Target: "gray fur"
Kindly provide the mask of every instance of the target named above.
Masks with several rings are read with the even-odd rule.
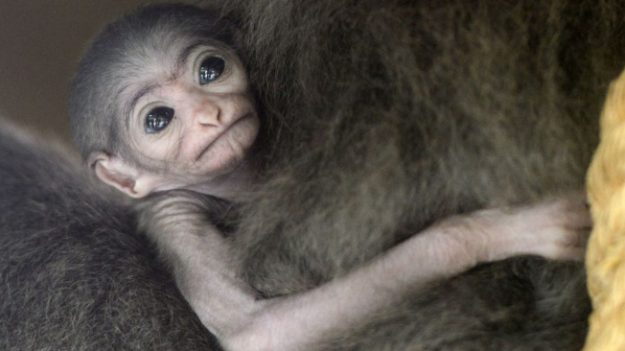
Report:
[[[363,1],[352,7],[348,2],[281,2],[259,1],[246,5],[244,41],[252,83],[256,82],[269,122],[280,130],[278,141],[271,145],[276,165],[260,194],[245,212],[239,240],[247,253],[248,280],[268,296],[290,293],[317,285],[360,264],[436,220],[455,213],[465,212],[488,206],[524,203],[583,187],[585,169],[597,139],[597,117],[607,83],[620,71],[624,55],[623,23],[616,21],[625,9],[619,2],[534,2],[506,3],[484,0],[478,6],[461,1],[432,2]],[[366,350],[437,349],[578,349],[584,339],[588,307],[581,268],[525,257],[489,265],[406,300],[407,304],[363,329],[353,348]]]
[[[625,5],[616,0],[596,1],[507,2],[483,0],[478,5],[464,1],[309,1],[226,1],[225,13],[241,23],[240,44],[265,117],[264,146],[266,177],[256,197],[242,210],[239,231],[235,236],[246,259],[246,278],[267,297],[308,289],[359,265],[440,218],[488,206],[525,203],[582,187],[584,172],[597,139],[597,117],[607,83],[620,71],[625,54]],[[1,349],[105,350],[109,349],[210,350],[210,340],[175,291],[145,239],[134,234],[126,209],[88,189],[84,180],[57,155],[4,134],[0,137],[1,211],[0,232],[0,343]],[[479,267],[455,279],[437,285],[367,322],[349,335],[336,336],[320,349],[354,350],[573,350],[581,348],[589,309],[581,265],[548,262],[535,258],[519,258]]]
[[[112,194],[94,186],[75,157],[67,157],[67,150],[25,137],[19,131],[0,120],[0,214],[0,349],[10,351],[39,350],[61,351],[88,350],[216,350],[215,344],[178,293],[174,283],[158,260],[146,237],[137,234],[135,220],[130,208]]]

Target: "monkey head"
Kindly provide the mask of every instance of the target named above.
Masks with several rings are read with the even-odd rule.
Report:
[[[73,84],[70,102],[70,115],[74,135],[84,157],[99,179],[132,197],[142,197],[154,191],[191,187],[210,188],[212,183],[218,183],[239,167],[256,138],[260,125],[254,101],[250,91],[246,72],[232,45],[230,25],[207,11],[184,5],[161,5],[144,8],[109,25],[95,40],[84,56]]]

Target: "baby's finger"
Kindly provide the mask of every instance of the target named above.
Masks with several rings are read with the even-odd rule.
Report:
[[[539,254],[544,257],[549,259],[558,260],[583,261],[585,256],[585,249],[573,247],[554,246],[552,247],[545,247]]]
[[[575,230],[566,230],[563,236],[563,240],[561,242],[562,245],[566,247],[585,248],[589,239],[590,231],[586,229],[577,229]]]

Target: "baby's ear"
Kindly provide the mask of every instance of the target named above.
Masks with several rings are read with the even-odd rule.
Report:
[[[110,155],[102,152],[95,152],[89,158],[89,162],[99,180],[115,188],[129,196],[135,198],[140,198],[144,197],[156,189],[156,178],[149,173],[133,165],[119,157]]]

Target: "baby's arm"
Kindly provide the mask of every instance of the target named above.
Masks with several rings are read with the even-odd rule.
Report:
[[[428,283],[458,274],[482,262],[498,260],[517,255],[530,254],[556,259],[581,259],[590,221],[583,200],[570,198],[511,210],[496,209],[480,211],[467,215],[451,217],[415,235],[364,266],[314,289],[295,295],[269,300],[255,300],[253,292],[236,277],[236,262],[227,263],[228,246],[217,231],[206,231],[197,220],[183,232],[180,226],[171,227],[174,231],[160,232],[159,247],[165,248],[174,258],[174,274],[181,290],[202,321],[229,350],[304,350],[322,340],[327,333],[344,330],[378,310],[397,302],[404,294]]]
[[[139,227],[157,246],[161,258],[165,260],[172,272],[179,290],[206,327],[221,340],[227,335],[233,335],[243,328],[263,306],[263,302],[256,299],[256,294],[249,286],[239,279],[237,274],[239,265],[230,244],[218,229],[211,222],[207,214],[215,205],[210,197],[189,191],[176,190],[153,195],[141,201],[137,207],[139,218]]]
[[[248,328],[232,339],[233,350],[305,350],[322,340],[327,333],[344,331],[376,311],[400,301],[405,294],[434,281],[444,279],[463,272],[479,263],[499,260],[518,255],[538,255],[553,259],[582,260],[591,223],[584,199],[580,196],[545,202],[532,206],[509,209],[493,209],[480,211],[466,215],[450,217],[428,228],[388,251],[368,264],[312,290],[279,299],[263,309]]]

